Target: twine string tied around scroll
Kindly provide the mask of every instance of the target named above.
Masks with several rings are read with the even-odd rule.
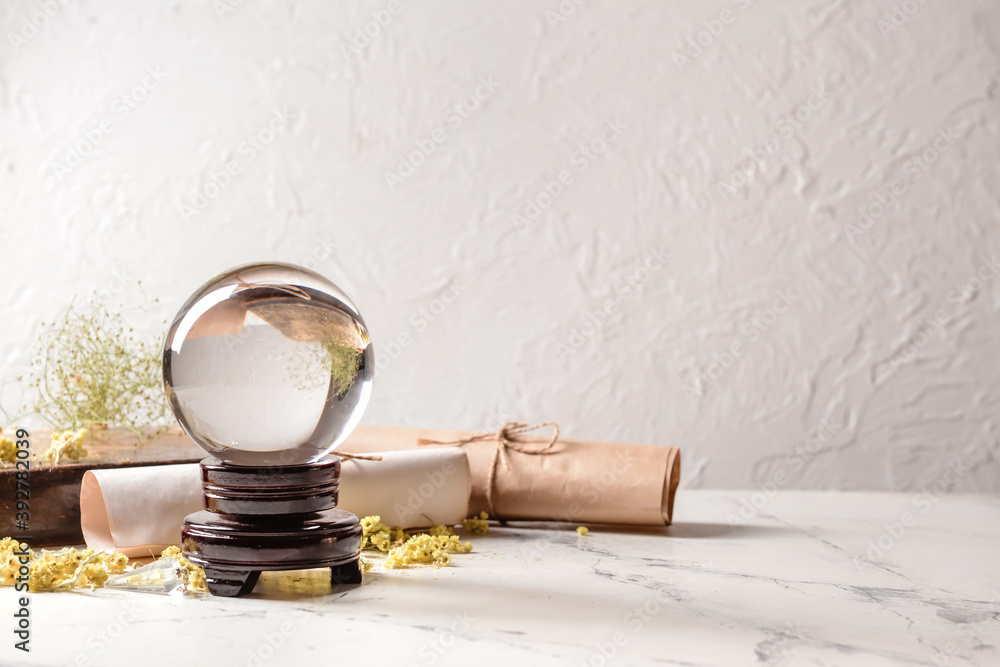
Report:
[[[502,521],[496,511],[493,498],[498,464],[502,463],[505,470],[511,470],[507,454],[508,448],[523,454],[548,456],[555,453],[553,449],[559,439],[559,425],[555,422],[544,422],[534,425],[529,425],[524,422],[507,422],[495,433],[487,432],[474,434],[454,440],[446,441],[427,439],[418,439],[417,445],[452,445],[463,446],[471,443],[494,440],[496,444],[486,482],[485,495],[490,516]],[[540,447],[537,442],[520,436],[546,427],[552,427],[553,431],[549,440]]]
[[[376,461],[384,460],[382,456],[376,455],[354,454],[335,450],[332,453],[340,458],[342,461],[354,459]]]

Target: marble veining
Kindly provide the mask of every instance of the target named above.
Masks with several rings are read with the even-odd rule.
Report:
[[[910,495],[789,492],[776,495],[751,519],[736,518],[744,497],[740,492],[691,491],[680,494],[674,527],[632,531],[595,525],[586,537],[564,524],[513,524],[472,540],[476,549],[447,568],[373,573],[360,588],[331,590],[317,571],[265,576],[252,595],[242,599],[190,599],[102,590],[32,596],[34,650],[28,657],[14,655],[9,643],[0,648],[3,665],[135,665],[200,664],[226,666],[361,664],[375,660],[398,665],[656,665],[1000,665],[1000,502],[993,496],[948,496],[908,527],[899,522],[914,500]],[[13,608],[13,590],[0,590],[0,607]]]

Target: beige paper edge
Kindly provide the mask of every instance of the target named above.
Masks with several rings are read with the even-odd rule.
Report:
[[[81,504],[81,526],[87,546],[99,551],[110,551],[114,549],[114,542],[111,531],[107,507],[97,479],[92,471],[86,471],[82,480],[80,504]]]
[[[202,509],[199,464],[162,465],[86,471],[80,494],[81,526],[87,546],[104,551],[117,550],[131,557],[157,555],[168,546],[179,544],[181,527],[186,516]],[[468,460],[463,449],[451,447],[414,451],[384,452],[382,461],[350,460],[342,462],[338,507],[363,516],[378,514],[388,524],[412,528],[429,526],[425,513],[435,522],[450,525],[459,524],[467,517],[471,478]]]
[[[198,464],[176,464],[163,466],[145,466],[92,470],[85,473],[80,495],[81,527],[87,545],[97,550],[117,550],[130,557],[158,556],[161,551],[169,546],[179,544],[181,522],[186,515],[202,509],[200,486],[200,472]]]
[[[378,452],[382,457],[381,461],[350,459],[342,462],[338,507],[353,512],[360,517],[378,515],[386,525],[408,528],[428,527],[431,523],[453,525],[461,523],[468,515],[468,504],[471,485],[469,464],[465,452],[456,447],[442,447],[435,450]]]

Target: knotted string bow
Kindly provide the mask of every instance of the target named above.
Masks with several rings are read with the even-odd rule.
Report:
[[[495,433],[480,433],[449,441],[442,441],[427,439],[418,439],[417,446],[430,445],[453,445],[462,446],[475,442],[495,440],[496,444],[490,466],[485,493],[488,509],[491,516],[499,519],[493,503],[493,490],[498,463],[502,462],[506,471],[510,471],[507,449],[530,455],[550,455],[556,452],[551,451],[559,439],[559,428],[556,422],[544,422],[531,426],[523,422],[507,422]],[[537,443],[519,436],[549,426],[554,429],[550,440],[540,448]]]

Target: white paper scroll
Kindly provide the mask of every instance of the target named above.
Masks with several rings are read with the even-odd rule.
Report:
[[[180,530],[185,516],[203,508],[199,464],[183,464],[94,470],[85,473],[81,489],[81,525],[87,545],[97,550],[118,550],[131,557],[157,555],[167,546],[179,544]],[[426,527],[432,523],[459,524],[467,515],[471,488],[468,460],[462,448],[448,447],[408,451],[383,452],[381,461],[354,459],[342,461],[338,507],[362,516],[379,515],[389,526]]]

